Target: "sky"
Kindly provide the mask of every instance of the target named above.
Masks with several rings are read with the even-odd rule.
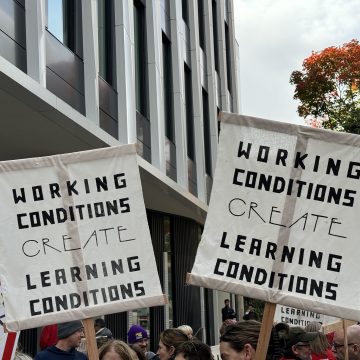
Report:
[[[240,109],[241,114],[304,125],[304,120],[297,115],[298,102],[293,99],[294,87],[289,82],[292,71],[302,69],[302,61],[314,51],[319,51],[330,46],[340,46],[353,39],[360,39],[360,0],[233,0],[234,8],[234,18],[236,38],[239,44],[240,70]]]

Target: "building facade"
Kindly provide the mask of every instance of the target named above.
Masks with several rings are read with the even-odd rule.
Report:
[[[219,111],[239,112],[238,89],[238,48],[234,35],[233,0],[0,0],[0,161],[78,151],[129,143],[137,143],[140,172],[154,252],[163,290],[169,297],[169,305],[106,316],[107,325],[117,338],[125,339],[129,324],[140,323],[150,331],[151,348],[156,349],[160,332],[166,328],[189,323],[199,337],[211,345],[217,343],[222,301],[226,295],[215,291],[185,285],[186,273],[190,272],[206,215],[217,153],[218,125],[217,116]],[[22,331],[20,339],[27,351],[33,354],[37,351],[38,328]]]

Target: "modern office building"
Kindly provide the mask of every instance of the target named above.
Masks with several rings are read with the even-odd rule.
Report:
[[[137,322],[142,324],[151,332],[151,349],[156,349],[159,334],[164,328],[190,324],[199,337],[211,344],[217,343],[220,312],[224,295],[212,290],[185,285],[186,272],[190,272],[205,220],[217,153],[218,125],[217,116],[219,111],[239,112],[238,89],[238,49],[234,35],[233,0],[0,0],[0,160],[26,158],[78,151],[129,143],[137,143],[141,178],[156,261],[164,293],[169,294],[169,305],[106,316],[105,320],[115,337],[125,339],[129,324]],[[28,352],[35,354],[39,329],[32,329],[21,332],[21,341]]]

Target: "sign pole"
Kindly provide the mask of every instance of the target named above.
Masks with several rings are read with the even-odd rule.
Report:
[[[84,329],[86,340],[86,344],[88,359],[91,360],[99,360],[99,356],[98,351],[95,334],[94,323],[94,321],[90,318],[91,319],[87,319],[83,320]]]
[[[342,319],[342,326],[344,334],[344,360],[348,360],[349,359],[348,344],[347,329],[347,325],[345,319]]]
[[[255,357],[255,360],[265,360],[266,358],[267,351],[271,334],[273,323],[276,308],[276,304],[267,302],[265,304],[262,323],[258,340]]]

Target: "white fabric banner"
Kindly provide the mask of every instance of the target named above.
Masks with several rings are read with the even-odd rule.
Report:
[[[222,114],[222,120],[217,162],[208,213],[202,238],[188,283],[261,299],[265,301],[289,306],[347,319],[360,320],[360,292],[356,275],[360,270],[358,238],[360,231],[359,215],[360,211],[359,187],[360,181],[359,136],[231,114]]]
[[[324,315],[311,311],[298,309],[282,305],[277,305],[274,317],[274,323],[286,323],[292,326],[299,326],[304,327],[312,322],[317,322],[323,325],[324,321]]]
[[[138,308],[165,304],[159,280],[148,226],[135,150],[135,144],[39,158],[0,162],[0,211],[1,231],[0,235],[1,255],[0,274],[4,292],[7,326],[11,331],[42,326],[48,324],[86,318]]]
[[[291,326],[299,326],[304,327],[312,322],[317,322],[324,326],[335,323],[341,319],[321,314],[311,311],[302,309],[298,309],[291,307],[283,305],[277,305],[274,317],[274,323],[280,323],[280,322],[289,324]]]

